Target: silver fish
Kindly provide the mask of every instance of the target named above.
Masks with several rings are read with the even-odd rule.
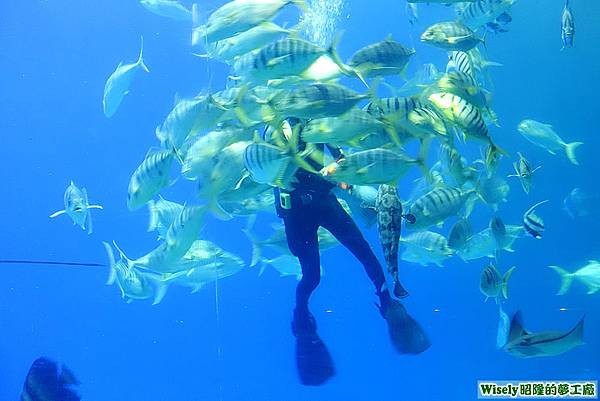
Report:
[[[533,173],[538,170],[541,166],[535,167],[537,168],[532,168],[530,162],[518,151],[519,161],[512,163],[515,170],[515,174],[510,175],[507,177],[518,177],[525,194],[529,194],[532,184]]]
[[[569,0],[565,0],[565,3],[562,15],[561,22],[561,36],[563,44],[562,50],[573,47],[574,42],[575,26],[574,18],[571,12],[569,5]]]
[[[508,296],[508,282],[516,267],[512,267],[502,276],[498,269],[494,264],[490,263],[482,272],[480,280],[480,290],[486,297],[486,302],[488,298],[494,298],[498,304],[502,297],[507,300]]]
[[[451,249],[458,251],[464,249],[468,241],[472,234],[472,229],[470,224],[467,219],[459,219],[454,225],[451,229],[448,239],[448,244]]]
[[[103,209],[102,205],[89,205],[86,188],[80,189],[71,181],[64,194],[64,203],[65,209],[55,212],[48,217],[53,218],[66,213],[73,220],[73,224],[79,225],[85,231],[87,223],[88,234],[91,234],[93,230],[92,219],[89,209]]]
[[[149,71],[143,60],[143,37],[141,37],[141,48],[137,62],[132,64],[124,64],[121,62],[110,76],[105,85],[103,100],[103,108],[105,116],[108,118],[112,117],[118,109],[124,97],[128,94],[131,83],[140,69],[148,73]]]

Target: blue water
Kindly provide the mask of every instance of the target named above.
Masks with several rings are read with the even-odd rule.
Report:
[[[478,379],[598,379],[600,375],[600,294],[586,295],[586,288],[577,283],[566,296],[556,296],[560,278],[546,266],[556,264],[572,270],[600,256],[597,220],[570,218],[562,211],[562,200],[574,186],[598,192],[598,138],[599,2],[579,0],[571,1],[577,25],[575,48],[560,52],[560,20],[562,1],[521,1],[514,7],[510,33],[487,37],[488,58],[505,66],[491,70],[495,86],[494,106],[502,127],[490,127],[495,140],[512,153],[523,150],[534,164],[542,164],[533,192],[527,197],[513,180],[509,200],[498,212],[507,223],[518,224],[525,209],[542,199],[551,200],[540,211],[548,228],[541,242],[528,237],[517,241],[515,254],[501,254],[500,270],[516,265],[505,310],[523,310],[526,327],[535,330],[568,330],[585,314],[585,345],[558,357],[521,360],[495,348],[498,315],[496,306],[479,292],[479,278],[486,259],[466,264],[454,257],[443,269],[402,263],[402,280],[411,293],[405,305],[427,330],[434,345],[421,356],[396,355],[388,339],[386,325],[373,305],[374,291],[361,266],[341,247],[325,253],[322,259],[325,275],[311,303],[320,331],[336,362],[337,376],[319,388],[301,387],[296,376],[290,322],[296,279],[280,277],[271,269],[260,277],[251,267],[191,296],[186,288],[173,287],[158,307],[143,301],[125,304],[116,286],[105,286],[107,268],[0,265],[0,400],[17,400],[30,363],[41,354],[67,363],[79,377],[84,400],[247,400],[475,400]],[[125,201],[129,177],[150,147],[157,144],[153,131],[172,107],[174,95],[190,96],[206,88],[221,90],[227,71],[224,65],[189,56],[190,26],[149,14],[136,1],[10,0],[0,3],[0,149],[2,193],[0,207],[0,258],[107,262],[101,240],[115,240],[134,258],[156,246],[155,233],[147,233],[147,210],[128,212]],[[347,1],[337,28],[345,31],[339,50],[345,60],[357,49],[392,34],[395,39],[409,46],[429,24],[452,17],[451,7],[420,5],[421,23],[412,30],[406,21],[403,1],[353,1]],[[139,75],[116,115],[110,121],[103,116],[101,100],[105,81],[119,61],[135,62],[141,33],[145,38],[145,59],[152,73]],[[525,141],[515,129],[524,117],[551,123],[567,142],[578,140],[586,142],[578,153],[581,166],[572,166],[564,155],[552,156]],[[103,204],[104,211],[92,210],[95,232],[89,236],[64,216],[52,221],[47,216],[62,207],[62,193],[71,180],[88,190],[90,202]],[[239,228],[245,223],[211,220],[201,235],[249,261],[251,247]],[[423,62],[433,62],[442,69],[445,52],[416,42],[417,56],[411,63],[411,73]],[[194,199],[194,185],[181,180],[162,194],[180,202]],[[491,211],[479,205],[472,220],[476,231],[486,227]],[[375,229],[364,232],[381,257]],[[406,180],[399,185],[401,194],[409,194],[413,182]],[[505,159],[499,171],[509,175],[512,164]],[[265,214],[260,221],[276,221],[276,216]]]

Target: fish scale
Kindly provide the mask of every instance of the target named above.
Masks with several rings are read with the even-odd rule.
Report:
[[[401,231],[402,217],[403,211],[402,204],[398,196],[396,187],[383,184],[379,186],[376,201],[377,218],[379,238],[384,254],[388,271],[391,275],[394,281],[394,295],[401,298],[408,296],[408,292],[404,289],[399,280],[398,275],[398,250]]]

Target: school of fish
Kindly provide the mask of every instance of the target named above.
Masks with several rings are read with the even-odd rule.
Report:
[[[511,13],[518,0],[408,0],[405,7],[409,23],[416,28],[426,3],[444,3],[455,7],[456,19],[438,22],[422,30],[419,41],[448,55],[446,65],[415,65],[417,49],[390,34],[357,50],[346,60],[337,52],[341,34],[325,46],[303,36],[311,3],[303,0],[233,0],[214,10],[204,10],[200,2],[189,9],[174,0],[140,0],[141,7],[159,16],[191,23],[191,54],[229,66],[230,76],[219,91],[216,84],[194,97],[179,99],[156,128],[157,146],[149,150],[131,176],[126,201],[130,211],[148,206],[150,231],[157,231],[158,246],[136,259],[130,259],[115,243],[104,242],[110,265],[109,284],[117,284],[125,301],[150,299],[159,304],[171,284],[189,287],[194,293],[210,282],[235,274],[250,266],[273,267],[283,276],[301,277],[301,268],[287,247],[283,226],[274,224],[272,236],[261,240],[252,232],[258,212],[274,212],[273,188],[293,189],[295,173],[301,168],[320,175],[338,185],[334,191],[346,209],[367,228],[377,223],[380,242],[394,294],[399,298],[410,295],[400,282],[403,262],[443,267],[451,257],[482,267],[480,289],[486,298],[495,298],[500,313],[497,346],[518,357],[557,355],[583,343],[583,320],[567,335],[530,333],[524,330],[517,313],[510,324],[501,304],[508,298],[509,278],[520,268],[499,266],[501,252],[514,252],[515,243],[530,237],[542,241],[545,227],[542,216],[555,207],[535,192],[535,180],[544,171],[525,156],[536,158],[540,148],[553,155],[564,154],[575,169],[580,164],[576,151],[584,143],[562,139],[549,122],[536,121],[525,114],[517,127],[499,129],[501,117],[493,111],[492,68],[502,64],[485,59],[486,48],[510,27]],[[237,219],[248,220],[243,230],[253,246],[252,259],[250,263],[199,236],[210,215],[222,220]],[[132,65],[120,62],[105,84],[103,112],[108,119],[125,108],[139,71],[150,73],[143,58],[143,37],[138,58]],[[67,213],[77,225],[91,229],[90,209],[102,207],[88,204],[87,193],[71,184],[65,194],[65,209],[50,216]],[[591,260],[574,273],[552,265],[563,281],[559,293],[567,293],[574,279],[583,282],[592,294],[600,289],[600,263]],[[517,184],[532,199],[520,222],[505,223],[500,212]],[[198,198],[179,203],[163,198],[160,192],[180,179],[196,182]],[[573,13],[566,0],[560,27],[563,50],[573,46],[575,29]],[[564,202],[570,216],[586,215],[582,205],[587,198],[575,190]],[[490,214],[489,226],[475,229],[469,220],[474,208],[482,208]],[[517,149],[503,147],[503,136],[518,133],[532,145]],[[335,160],[318,152],[318,145],[325,143],[342,147],[345,157]],[[278,23],[281,10],[293,10],[302,22],[295,26]],[[339,243],[324,229],[318,233],[322,252]],[[508,176],[499,173],[501,163],[511,163],[515,173]],[[310,159],[327,161],[321,172],[313,169]],[[406,82],[400,86],[389,83],[399,76]],[[277,255],[270,259],[262,256],[266,248]]]

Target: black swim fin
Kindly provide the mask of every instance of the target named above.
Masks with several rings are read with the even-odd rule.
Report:
[[[387,322],[391,341],[398,352],[404,354],[418,354],[423,352],[431,346],[431,342],[421,325],[409,315],[404,306],[398,301],[392,298],[388,292],[384,291],[379,295],[381,303],[378,306],[382,315]]]
[[[409,296],[409,294],[407,290],[403,287],[398,278],[395,280],[394,289],[394,293],[395,297],[400,298],[405,298]]]
[[[318,336],[316,330],[316,323],[314,318],[310,312],[294,310],[294,317],[292,323],[292,331],[296,339],[296,358],[297,368],[300,380],[303,385],[316,386],[322,385],[328,380],[335,375],[335,367],[331,356],[326,346]]]

